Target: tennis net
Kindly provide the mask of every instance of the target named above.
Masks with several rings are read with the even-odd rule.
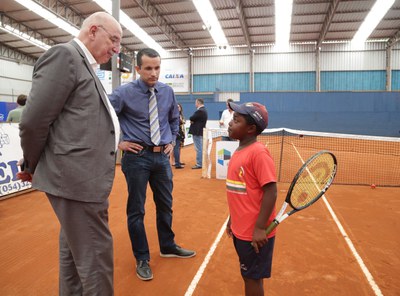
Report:
[[[291,182],[301,165],[311,156],[321,150],[328,150],[336,156],[338,163],[338,170],[334,184],[361,185],[392,186],[396,187],[400,186],[400,138],[382,137],[314,132],[281,128],[279,129],[268,129],[258,136],[258,140],[267,146],[275,162],[278,182]],[[223,129],[206,129],[203,137],[203,169],[202,176],[206,178],[215,178],[215,171],[217,154],[214,143],[221,140],[221,136],[227,136],[227,131]]]

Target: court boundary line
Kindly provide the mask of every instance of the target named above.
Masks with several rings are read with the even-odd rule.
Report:
[[[202,263],[184,295],[187,296],[191,296],[195,290],[208,264],[216,249],[216,248],[219,243],[221,239],[223,234],[225,233],[226,225],[229,219],[229,215],[228,217],[223,224],[218,234],[206,256]]]
[[[347,234],[344,228],[340,222],[337,216],[333,210],[326,197],[323,193],[322,199],[330,214],[337,226],[341,234],[348,246],[352,254],[355,258],[366,278],[370,286],[374,292],[376,296],[383,296],[383,295],[379,287],[376,283],[372,275],[365,264],[363,260],[357,251],[353,243]],[[291,143],[297,154],[303,164],[305,163],[303,159],[297,149],[293,143]]]
[[[376,296],[383,296],[383,295],[379,287],[376,283],[372,275],[365,264],[345,230],[334,211],[333,210],[326,197],[323,193],[322,198],[325,205],[339,230],[341,234],[348,246],[353,256],[354,256],[369,284]],[[222,237],[224,233],[226,228],[226,224],[229,219],[229,215],[223,224],[216,238],[193,279],[185,293],[184,296],[192,296],[202,276]],[[304,165],[305,161],[303,159],[297,149],[293,143],[291,143],[298,156]]]

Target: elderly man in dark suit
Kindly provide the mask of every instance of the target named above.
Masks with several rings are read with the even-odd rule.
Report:
[[[105,63],[115,54],[119,52],[122,30],[118,22],[106,12],[97,12],[88,17],[83,23],[78,37],[68,43],[54,46],[40,57],[34,67],[32,86],[20,124],[20,133],[23,156],[22,171],[17,175],[21,180],[28,181],[32,180],[33,187],[45,192],[61,225],[59,242],[60,255],[59,295],[113,295],[113,242],[108,223],[108,197],[111,190],[115,171],[116,152],[120,129],[116,115],[95,72],[98,64]]]
[[[203,135],[203,128],[205,128],[208,117],[207,111],[204,105],[204,100],[201,98],[197,98],[195,104],[197,109],[194,113],[189,119],[191,124],[188,133],[192,135],[195,148],[196,152],[196,165],[191,168],[193,169],[202,169],[202,157]]]

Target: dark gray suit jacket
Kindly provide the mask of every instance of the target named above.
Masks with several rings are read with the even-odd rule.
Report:
[[[89,202],[102,202],[109,196],[114,178],[115,164],[115,133],[105,94],[101,84],[81,49],[75,41],[54,46],[41,56],[35,65],[33,75],[32,86],[20,126],[21,144],[26,167],[33,175],[33,187],[37,189],[53,195],[70,199]]]
[[[203,134],[203,128],[205,128],[208,119],[208,115],[206,110],[204,106],[203,106],[196,110],[193,115],[189,118],[191,122],[188,133],[193,135],[194,136],[202,136]]]

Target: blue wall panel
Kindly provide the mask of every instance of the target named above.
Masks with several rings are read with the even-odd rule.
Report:
[[[400,92],[346,92],[294,93],[241,93],[241,102],[254,101],[258,101],[266,105],[270,115],[270,123],[269,127],[274,128],[283,127],[315,131],[368,135],[400,137]]]
[[[257,93],[241,93],[241,99],[240,103],[255,101],[265,104],[269,112],[269,128],[278,128],[282,127],[303,130],[352,134],[400,137],[400,92],[323,92],[319,93],[313,92],[259,92]],[[209,116],[209,120],[218,120],[220,114],[226,107],[225,102],[210,102],[205,103]],[[182,104],[186,118],[189,118],[195,110],[194,102]]]
[[[392,91],[400,91],[400,70],[393,70],[392,73],[392,82],[391,80],[392,87]]]
[[[221,112],[226,109],[226,103],[222,102],[205,102],[205,107],[207,111],[208,115],[208,120],[219,120]],[[195,104],[193,101],[192,103],[186,102],[181,102],[182,107],[184,115],[187,121],[191,117],[196,110]]]
[[[386,83],[386,71],[321,71],[321,83],[320,87],[321,91],[384,91]]]
[[[283,73],[255,73],[254,78],[254,87],[255,91],[311,91],[315,90],[316,77],[315,72],[285,72]]]
[[[17,103],[13,102],[0,102],[0,122],[6,121],[8,116],[9,111],[13,110],[14,109],[18,106]]]
[[[175,96],[177,100],[177,101],[182,103],[185,102],[189,102],[194,104],[196,99],[199,98],[203,98],[204,102],[215,101],[215,94],[194,94],[182,95],[178,95],[176,94]]]
[[[236,74],[218,74],[196,75],[193,76],[193,88],[194,92],[234,92],[249,91],[249,73],[240,73]]]

